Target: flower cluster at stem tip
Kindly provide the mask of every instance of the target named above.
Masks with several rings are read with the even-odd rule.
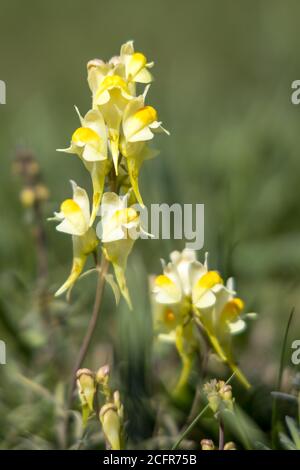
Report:
[[[144,161],[155,156],[157,152],[148,145],[157,132],[168,133],[159,121],[156,109],[145,103],[146,97],[153,78],[150,71],[154,64],[148,61],[143,53],[134,51],[133,40],[122,45],[119,56],[115,56],[107,62],[95,58],[87,63],[88,82],[92,95],[92,107],[83,117],[75,107],[81,125],[73,131],[69,147],[57,151],[77,155],[90,175],[93,189],[93,195],[91,205],[87,192],[72,181],[73,197],[66,200],[61,204],[59,212],[55,212],[54,219],[59,222],[57,230],[71,235],[73,242],[73,262],[71,272],[67,280],[56,292],[57,296],[71,289],[83,271],[88,256],[96,252],[99,242],[93,225],[97,215],[102,214],[102,250],[105,257],[113,266],[119,289],[131,307],[131,302],[125,279],[125,272],[128,256],[135,241],[128,234],[130,229],[141,230],[139,214],[131,205],[138,203],[143,207],[143,202],[139,187],[139,172]],[[146,85],[141,94],[137,93],[139,85]]]
[[[237,366],[233,356],[232,347],[232,336],[241,332],[246,328],[246,319],[255,317],[255,313],[244,313],[244,301],[236,296],[233,278],[229,278],[225,284],[219,272],[209,269],[207,253],[203,264],[197,260],[195,251],[186,249],[181,252],[175,251],[171,253],[169,263],[162,262],[163,266],[163,273],[151,279],[154,327],[160,340],[174,343],[182,361],[182,372],[176,389],[180,390],[185,385],[189,376],[193,360],[199,346],[198,335],[201,334],[220,360],[228,364],[237,377],[247,388],[250,384]]]

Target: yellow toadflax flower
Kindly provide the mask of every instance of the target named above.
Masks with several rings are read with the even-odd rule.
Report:
[[[154,66],[154,62],[147,62],[147,58],[143,53],[134,51],[133,41],[129,41],[121,46],[120,56],[120,60],[125,66],[125,70],[126,80],[130,83],[138,83],[147,84],[153,81],[152,75],[148,70]]]
[[[73,192],[73,198],[65,200],[61,205],[60,212],[56,213],[54,219],[60,222],[56,229],[59,231],[72,235],[73,247],[73,262],[71,272],[67,280],[58,290],[55,294],[55,296],[59,296],[66,291],[70,290],[80,275],[83,269],[88,255],[96,250],[98,244],[98,240],[94,229],[90,227],[90,206],[88,197],[86,191],[78,186],[75,182],[71,181]]]
[[[120,67],[116,68],[115,65],[115,61],[112,59],[107,63],[100,59],[91,59],[87,64],[87,79],[89,87],[92,93],[94,99],[95,94],[99,88],[104,79],[109,75],[113,75],[118,72],[123,76],[125,76],[124,66],[122,71]]]
[[[124,110],[129,101],[135,97],[130,92],[125,76],[125,67],[121,64],[117,64],[108,71],[107,75],[103,75],[99,78],[94,80],[98,87],[93,90],[93,107],[101,112],[107,125],[110,148],[115,169],[116,175],[118,175],[119,155],[119,149],[120,127]]]
[[[69,147],[65,149],[59,149],[57,151],[75,154],[79,156],[91,176],[93,187],[93,206],[90,224],[91,225],[96,217],[104,187],[105,177],[109,168],[107,157],[107,129],[102,114],[97,110],[90,110],[83,118],[76,107],[81,123],[81,127],[77,128],[74,132],[71,139],[71,143]]]
[[[130,101],[125,109],[123,119],[123,132],[126,142],[138,142],[151,140],[154,136],[154,131],[161,131],[168,133],[162,126],[160,121],[158,121],[157,111],[151,106],[145,106],[144,99],[144,94]]]
[[[156,277],[154,282],[153,291],[156,302],[160,304],[176,305],[180,309],[184,309],[188,315],[192,313],[193,307],[204,308],[214,305],[216,298],[214,291],[214,287],[222,285],[223,281],[219,274],[215,271],[209,271],[207,265],[207,258],[203,264],[196,260],[196,253],[192,250],[186,249],[181,253],[177,251],[172,252],[170,256],[171,262],[167,264],[163,263],[163,274]]]
[[[140,193],[138,182],[138,177],[141,166],[144,160],[151,158],[158,153],[148,147],[148,142],[154,138],[154,133],[159,132],[164,132],[169,135],[168,131],[162,127],[162,123],[158,119],[157,112],[152,106],[145,106],[145,97],[147,92],[146,88],[144,94],[130,101],[125,108],[122,120],[122,135],[120,145],[122,155],[126,158],[127,166],[131,184],[137,200],[142,207],[143,203]]]
[[[212,306],[205,308],[197,309],[195,312],[201,323],[215,351],[221,359],[228,364],[242,383],[249,388],[249,383],[237,366],[234,359],[232,349],[232,336],[241,332],[246,328],[245,318],[255,318],[256,314],[252,313],[244,313],[244,304],[243,300],[237,297],[234,288],[233,278],[229,278],[226,285],[217,286],[214,290],[216,301]]]
[[[100,208],[101,221],[97,224],[97,235],[102,241],[104,253],[106,257],[113,265],[117,281],[122,294],[131,308],[131,303],[125,277],[125,273],[128,256],[139,233],[143,231],[140,225],[140,218],[138,212],[132,207],[128,207],[128,200],[131,193],[127,193],[124,197],[111,192],[107,192],[103,196]]]

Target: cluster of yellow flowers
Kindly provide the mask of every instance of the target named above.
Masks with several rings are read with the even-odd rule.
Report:
[[[157,152],[149,147],[149,143],[157,132],[167,132],[162,126],[153,107],[145,104],[146,97],[152,78],[150,71],[154,62],[148,62],[144,54],[134,51],[133,40],[122,45],[119,56],[115,56],[107,63],[95,58],[87,63],[88,83],[92,93],[92,107],[83,118],[76,107],[81,125],[73,133],[69,147],[60,151],[77,155],[90,174],[93,188],[92,208],[86,191],[71,180],[73,197],[64,201],[53,219],[60,222],[56,230],[72,235],[74,256],[71,273],[67,280],[55,294],[59,295],[71,288],[82,272],[88,255],[96,251],[99,240],[93,227],[96,215],[102,215],[101,239],[103,252],[107,260],[113,264],[116,277],[120,290],[130,306],[130,299],[124,274],[128,256],[135,241],[127,235],[131,229],[136,231],[140,229],[140,222],[138,212],[130,206],[136,202],[143,206],[138,181],[139,172],[143,161],[154,156]],[[146,84],[145,88],[141,94],[137,94],[138,84]]]
[[[167,264],[163,261],[163,274],[156,277],[152,280],[154,323],[160,339],[175,343],[183,364],[182,374],[178,383],[178,390],[185,384],[189,375],[193,359],[199,345],[197,337],[198,332],[204,336],[221,360],[229,365],[244,385],[248,387],[248,381],[237,367],[233,358],[231,344],[232,335],[236,334],[244,330],[246,326],[245,317],[254,317],[254,314],[243,314],[244,302],[236,296],[232,278],[228,279],[226,286],[218,271],[209,270],[207,256],[203,264],[197,260],[195,251],[186,249],[181,252],[173,251],[170,256],[171,261]]]

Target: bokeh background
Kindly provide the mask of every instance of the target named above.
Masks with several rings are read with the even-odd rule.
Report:
[[[34,384],[61,400],[69,377],[74,355],[79,345],[91,311],[95,281],[93,275],[81,281],[74,290],[71,305],[62,300],[53,302],[45,320],[37,296],[36,248],[32,231],[32,215],[20,203],[21,180],[12,169],[16,151],[21,148],[34,151],[50,195],[43,207],[43,218],[47,218],[70,193],[69,178],[90,189],[89,177],[77,157],[55,152],[56,148],[66,147],[77,124],[74,103],[84,113],[90,108],[90,93],[86,81],[86,61],[96,57],[108,60],[127,39],[134,39],[136,48],[155,61],[154,82],[147,97],[172,135],[157,138],[160,157],[144,164],[141,177],[141,190],[146,203],[205,203],[205,244],[199,259],[209,250],[211,266],[220,270],[224,276],[234,275],[240,295],[245,300],[248,310],[259,312],[259,317],[235,343],[240,365],[257,388],[247,403],[247,410],[263,430],[269,429],[271,403],[268,393],[275,386],[283,336],[291,308],[296,307],[287,347],[285,385],[297,369],[290,363],[290,344],[300,337],[299,315],[300,245],[299,176],[300,172],[300,107],[291,104],[291,83],[300,77],[299,49],[300,45],[299,26],[300,4],[296,0],[274,1],[157,0],[105,1],[95,0],[33,1],[1,0],[0,77],[7,84],[7,105],[0,105],[0,206],[1,210],[0,251],[0,338],[7,343],[7,366],[0,366],[0,448],[56,448],[61,444],[53,405]],[[125,393],[132,439],[141,441],[151,434],[153,426],[151,399],[155,382],[166,367],[176,377],[180,365],[175,352],[163,352],[163,359],[152,352],[151,313],[148,292],[148,274],[160,272],[160,258],[167,258],[171,250],[183,248],[184,242],[171,241],[138,241],[129,261],[128,276],[135,311],[129,312],[123,302],[116,310],[112,294],[107,287],[101,319],[86,364],[93,370],[108,360],[113,363],[116,381]],[[47,286],[52,294],[67,276],[71,261],[70,238],[56,232],[54,225],[45,222],[49,268]]]

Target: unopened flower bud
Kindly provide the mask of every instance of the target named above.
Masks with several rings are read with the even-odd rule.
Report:
[[[231,441],[229,442],[224,445],[224,449],[222,450],[237,450],[236,447],[235,443]]]
[[[23,206],[27,208],[32,206],[34,204],[35,198],[35,193],[33,189],[28,187],[23,189],[20,194],[20,200]]]
[[[121,450],[121,420],[118,414],[117,408],[113,403],[108,403],[101,408],[99,415],[105,437],[107,442],[112,450]]]
[[[101,392],[105,397],[106,401],[110,401],[111,399],[111,395],[112,393],[109,384],[110,373],[110,369],[108,365],[104,365],[97,371],[96,376],[96,383],[100,386],[100,390]]]
[[[209,405],[213,412],[215,413],[218,411],[221,401],[219,395],[216,393],[212,393],[210,394],[209,394],[207,398],[208,398]]]
[[[85,368],[78,370],[76,375],[77,381],[77,387],[78,385],[80,399],[83,405],[87,404],[90,411],[93,411],[93,405],[96,388],[95,384],[94,373],[90,370]]]
[[[214,379],[209,382],[205,384],[203,389],[205,394],[206,394],[209,405],[213,412],[216,413],[225,408],[232,409],[234,400],[232,396],[232,387],[228,384],[223,381],[218,381]]]
[[[40,201],[45,201],[49,199],[49,191],[47,187],[43,184],[38,184],[37,186],[36,184],[35,190],[36,198]]]
[[[209,439],[202,439],[200,443],[201,445],[202,450],[215,450],[215,447],[213,441]]]
[[[96,382],[101,385],[107,382],[109,377],[110,370],[109,365],[105,365],[101,367],[100,367],[97,372],[96,375]]]
[[[36,160],[32,160],[28,163],[26,172],[27,170],[28,175],[33,176],[38,175],[40,171],[40,169],[39,165]]]
[[[227,384],[225,384],[225,385],[221,387],[220,392],[219,392],[222,399],[227,400],[232,400],[232,389],[231,385]]]

